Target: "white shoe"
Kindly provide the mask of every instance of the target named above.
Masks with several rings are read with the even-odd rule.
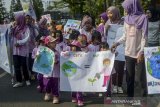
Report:
[[[118,87],[118,91],[117,89],[118,93],[122,94],[123,92],[123,91],[122,87]]]
[[[112,93],[117,93],[117,89],[118,87],[113,85]]]
[[[49,101],[51,99],[51,95],[47,93],[46,92],[44,99],[45,101]]]
[[[29,80],[27,81],[26,82],[27,87],[28,86],[32,85],[31,84]]]
[[[23,86],[23,83],[22,82],[18,82],[12,86],[14,87],[12,88],[15,88]]]
[[[58,97],[54,97],[53,100],[53,104],[58,104],[59,102],[59,98]]]

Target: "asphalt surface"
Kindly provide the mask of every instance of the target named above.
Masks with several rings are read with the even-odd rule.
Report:
[[[0,107],[77,107],[77,105],[76,104],[71,102],[71,93],[69,92],[60,92],[60,104],[53,104],[52,101],[46,102],[43,100],[44,94],[45,93],[39,93],[36,89],[37,83],[36,81],[32,81],[32,85],[31,86],[27,86],[25,85],[22,87],[17,88],[13,88],[12,85],[11,79],[12,79],[11,75],[5,72],[1,69],[0,70]],[[137,96],[138,98],[135,100],[139,99],[137,100],[141,99],[142,101],[140,105],[138,104],[133,105],[129,104],[107,104],[105,103],[109,100],[104,100],[106,99],[105,96],[100,97],[99,98],[98,93],[87,93],[86,97],[85,95],[84,98],[84,107],[134,107],[132,106],[139,107],[160,107],[160,99],[159,95],[157,95],[150,97],[139,97],[140,96],[141,92],[140,89],[139,89],[135,87],[135,96]],[[126,94],[121,94],[117,95],[118,94],[112,96],[117,99],[121,99],[125,98]],[[127,87],[125,81],[123,87]],[[125,92],[127,91],[125,90],[124,90]],[[137,85],[138,87],[138,84]]]

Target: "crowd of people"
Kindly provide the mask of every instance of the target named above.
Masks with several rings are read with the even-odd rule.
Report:
[[[56,104],[60,102],[59,95],[60,66],[60,52],[65,51],[83,51],[87,52],[89,51],[94,52],[111,50],[114,53],[117,47],[123,43],[125,43],[125,61],[115,60],[113,70],[116,72],[111,76],[108,88],[106,94],[107,97],[111,97],[112,93],[123,93],[122,82],[123,84],[123,76],[126,72],[127,94],[128,97],[134,97],[135,68],[137,66],[139,66],[140,77],[142,84],[143,92],[144,90],[143,96],[147,96],[146,75],[144,60],[144,46],[160,46],[160,18],[159,14],[155,8],[150,8],[144,12],[141,5],[139,0],[125,0],[122,4],[123,9],[124,7],[125,15],[121,18],[120,12],[118,8],[114,6],[109,7],[106,12],[100,14],[101,22],[98,26],[93,26],[95,25],[93,19],[90,15],[84,15],[81,24],[79,31],[73,29],[69,29],[64,33],[63,28],[57,29],[56,26],[56,22],[52,21],[48,26],[47,19],[43,18],[38,22],[36,23],[34,19],[29,15],[24,13],[19,15],[15,16],[15,21],[10,30],[10,40],[12,48],[13,62],[16,80],[16,82],[12,87],[16,88],[24,85],[23,80],[23,76],[25,82],[27,86],[31,85],[30,79],[37,78],[38,84],[37,89],[41,92],[45,92],[44,100],[47,101],[53,97],[53,103]],[[37,74],[32,71],[33,62],[37,52],[38,46],[45,46],[53,50],[55,54],[55,58],[54,71],[50,77],[41,74]],[[111,24],[116,24],[124,26],[124,32],[121,38],[118,40],[111,46],[107,43],[107,34],[109,28]],[[72,102],[76,103],[80,106],[83,106],[84,101],[82,92],[72,92]]]

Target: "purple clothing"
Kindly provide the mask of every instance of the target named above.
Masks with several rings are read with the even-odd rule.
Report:
[[[103,13],[99,16],[102,17],[105,22],[108,20],[108,17],[106,12]]]
[[[16,25],[13,31],[13,36],[16,36],[18,32],[19,33],[21,31],[25,30],[26,28],[25,16],[23,14],[21,15],[16,16]]]
[[[97,28],[97,32],[98,30],[101,34],[101,41],[104,42],[106,41],[106,39],[104,35],[104,28],[105,26],[102,22]]]
[[[126,16],[124,20],[127,24],[131,25],[135,25],[137,29],[142,29],[143,32],[145,37],[149,36],[148,35],[148,20],[147,16],[143,13],[143,10],[140,3],[140,0],[125,0],[122,4],[123,8],[127,11],[128,15]]]
[[[52,77],[58,77],[59,79],[60,75],[60,55],[58,51],[54,50],[55,56],[55,61],[54,68],[52,73]]]
[[[98,52],[100,49],[99,45],[96,45],[96,46],[92,44],[88,45],[87,49],[88,47],[88,51],[93,52]]]
[[[30,31],[29,33],[29,28],[25,29],[21,31],[16,35],[13,35],[13,55],[17,55],[21,56],[28,57],[29,53],[29,49],[28,45],[29,35]],[[15,45],[18,44],[18,46]]]
[[[37,77],[39,89],[40,92],[43,92],[44,90],[43,75],[42,74],[38,74]]]
[[[83,101],[83,97],[82,92],[72,92],[72,98],[78,101]]]
[[[52,93],[53,96],[58,97],[59,97],[59,87],[60,89],[59,84],[59,78],[52,77],[46,78],[44,76],[43,81],[45,88],[45,92],[48,93]]]
[[[63,51],[66,46],[67,45],[63,42],[56,44],[56,50],[60,53]]]

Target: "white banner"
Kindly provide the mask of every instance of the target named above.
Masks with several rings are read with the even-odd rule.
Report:
[[[0,25],[0,67],[6,71],[6,72],[11,73],[9,62],[8,53],[7,53],[6,38],[6,34],[5,36],[7,29],[6,25]]]
[[[63,91],[71,91],[90,92],[105,92],[107,88],[110,78],[111,72],[113,68],[114,61],[115,55],[113,54],[109,51],[105,51],[103,52],[63,52],[61,53],[60,62],[60,90]]]
[[[147,80],[148,94],[160,94],[160,47],[145,47],[144,50],[145,60],[146,72]]]

